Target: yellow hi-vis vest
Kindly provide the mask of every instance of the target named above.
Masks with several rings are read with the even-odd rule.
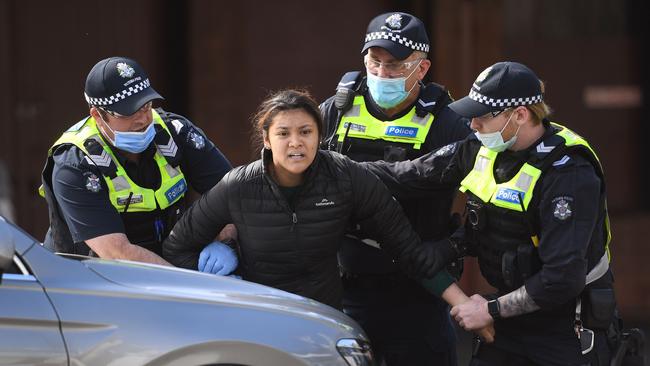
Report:
[[[141,187],[133,182],[97,129],[96,122],[92,116],[82,120],[73,126],[60,137],[48,151],[47,155],[51,157],[56,147],[65,144],[73,144],[86,154],[85,158],[88,163],[103,168],[108,168],[113,163],[116,169],[112,177],[104,173],[102,175],[108,187],[111,204],[121,213],[128,212],[149,212],[158,208],[164,210],[181,199],[187,190],[187,184],[180,167],[173,167],[165,158],[164,154],[175,156],[177,152],[177,147],[169,130],[158,113],[153,109],[153,123],[160,126],[169,137],[169,142],[164,146],[156,146],[154,159],[159,169],[161,177],[161,183],[159,188],[155,190]],[[90,154],[84,143],[89,139],[93,139],[104,149],[100,155]],[[44,196],[44,191],[42,186],[39,190],[41,196]],[[104,169],[99,170],[105,173]]]
[[[532,199],[534,188],[543,172],[527,162],[522,166],[517,174],[509,181],[497,184],[493,174],[495,161],[498,154],[482,145],[475,159],[474,166],[470,173],[462,180],[459,190],[463,192],[469,191],[485,203],[489,203],[495,206],[524,213],[528,210],[528,206]],[[563,138],[565,147],[580,146],[585,147],[592,155],[597,164],[595,168],[600,170],[602,177],[602,167],[596,154],[586,140],[574,132],[559,124],[553,123],[553,126],[560,130],[555,134]],[[606,252],[609,259],[609,244],[611,240],[611,233],[608,215],[606,213],[605,222],[607,239],[606,240]],[[536,247],[538,243],[537,237],[531,233],[533,243]],[[548,152],[553,151],[549,145]],[[606,201],[604,205],[606,211]]]
[[[357,95],[354,99],[351,108],[342,116],[337,129],[338,141],[340,144],[346,137],[374,140],[381,139],[387,141],[402,143],[407,144],[412,144],[414,149],[418,150],[424,142],[434,119],[433,115],[429,113],[424,117],[419,117],[416,113],[416,108],[414,107],[405,115],[400,118],[393,121],[382,121],[377,119],[370,114],[366,107],[363,95]]]

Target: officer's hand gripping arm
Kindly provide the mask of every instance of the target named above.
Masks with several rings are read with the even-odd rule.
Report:
[[[450,286],[442,293],[442,297],[452,308],[462,304],[466,303],[471,300],[462,290],[458,285],[454,283]],[[487,343],[491,343],[494,341],[495,331],[493,323],[487,324],[487,326],[473,330],[473,331]]]

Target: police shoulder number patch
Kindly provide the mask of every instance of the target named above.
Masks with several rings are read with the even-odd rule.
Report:
[[[553,215],[555,219],[561,222],[566,222],[572,217],[573,213],[573,198],[569,196],[559,196],[552,199],[553,209]]]

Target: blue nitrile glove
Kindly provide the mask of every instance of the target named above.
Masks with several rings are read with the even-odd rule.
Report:
[[[218,241],[214,241],[203,249],[200,254],[198,264],[198,270],[202,272],[210,273],[218,275],[227,275],[236,269],[238,262],[237,256],[234,250],[225,244]]]

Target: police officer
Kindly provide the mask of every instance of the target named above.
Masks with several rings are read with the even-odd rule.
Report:
[[[432,63],[426,58],[430,48],[426,29],[421,20],[407,13],[396,12],[378,15],[369,24],[362,51],[366,72],[347,72],[339,82],[336,95],[325,101],[321,106],[326,126],[325,148],[338,151],[357,161],[397,161],[416,158],[430,151],[466,137],[470,132],[467,121],[448,108],[451,98],[446,89],[439,84],[422,82]],[[428,293],[417,283],[407,278],[384,252],[379,250],[380,245],[357,231],[350,231],[339,253],[339,260],[343,274],[344,288],[343,308],[345,312],[359,322],[370,337],[378,359],[389,365],[455,365],[455,338],[445,303]],[[449,188],[427,199],[398,198],[415,229],[423,240],[436,240],[449,235],[449,215],[455,189]]]
[[[603,172],[597,155],[586,140],[566,127],[548,121],[549,108],[544,101],[544,85],[531,69],[517,62],[499,62],[485,69],[474,82],[468,96],[449,105],[453,110],[470,119],[476,134],[466,140],[412,162],[400,163],[375,171],[380,174],[392,170],[393,178],[384,177],[390,185],[396,183],[419,189],[434,182],[459,182],[461,191],[468,193],[466,227],[452,236],[451,244],[457,248],[467,247],[478,259],[482,275],[499,292],[491,296],[472,295],[471,301],[454,307],[451,312],[460,325],[469,330],[494,323],[496,334],[494,344],[479,346],[471,365],[609,365],[610,350],[606,333],[613,324],[615,304],[609,260],[610,235]]]
[[[230,163],[199,128],[183,117],[152,106],[155,100],[164,99],[153,89],[145,72],[134,60],[122,57],[111,57],[98,62],[88,74],[85,86],[85,98],[89,106],[89,115],[68,129],[49,150],[48,157],[42,176],[43,183],[41,191],[49,205],[50,226],[43,245],[55,251],[87,255],[93,253],[103,258],[124,259],[169,265],[160,255],[162,242],[184,210],[184,198],[190,185],[201,194],[215,185],[232,168]]]

